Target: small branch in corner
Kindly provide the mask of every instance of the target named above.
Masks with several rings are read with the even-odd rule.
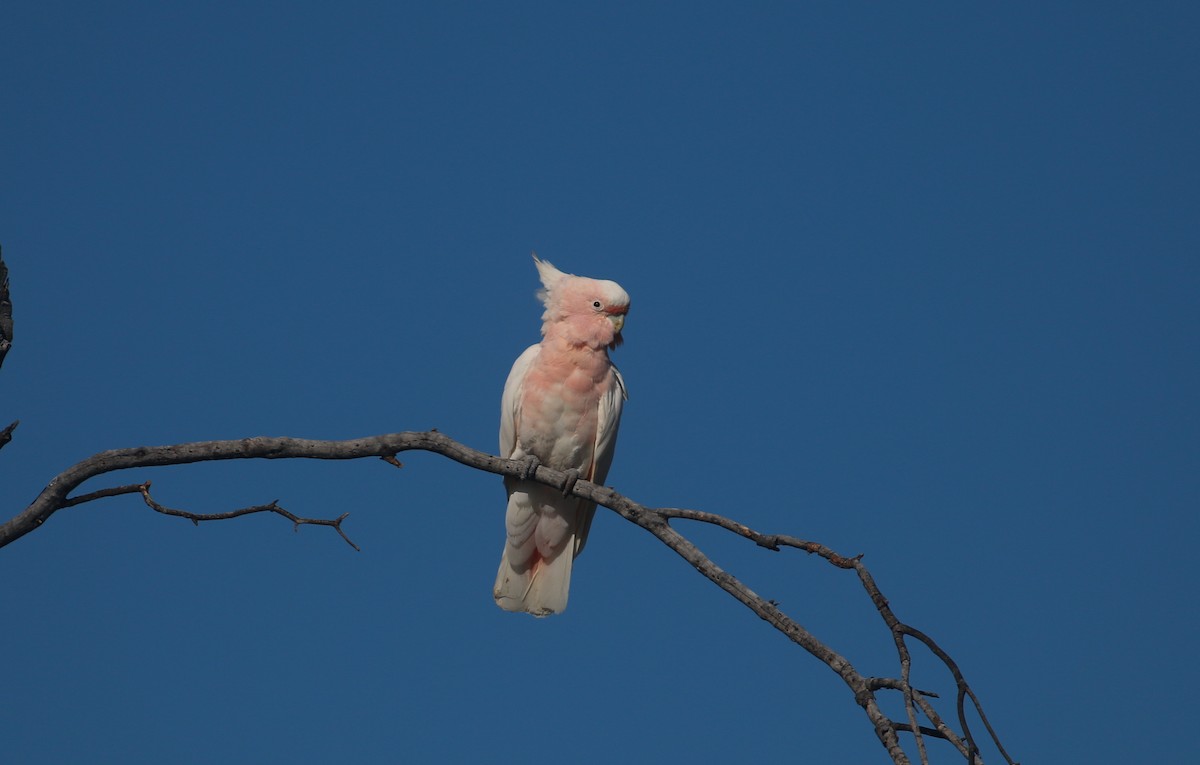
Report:
[[[12,440],[12,434],[19,424],[19,420],[15,420],[10,424],[0,431],[0,448],[2,448]]]
[[[0,366],[2,366],[5,356],[12,346],[13,332],[12,304],[9,289],[8,269],[3,260],[2,252],[0,255]]]

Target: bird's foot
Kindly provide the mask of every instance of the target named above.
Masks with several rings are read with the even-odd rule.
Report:
[[[525,480],[533,480],[537,469],[540,465],[540,460],[534,455],[530,454],[525,456],[521,461],[524,463],[520,477]]]
[[[580,470],[572,468],[565,471],[565,478],[561,489],[564,496],[570,496],[571,493],[576,483],[580,477]]]

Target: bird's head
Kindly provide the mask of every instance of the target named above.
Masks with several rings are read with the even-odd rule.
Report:
[[[561,272],[551,264],[533,255],[544,288],[537,293],[546,309],[543,315],[543,335],[555,334],[574,345],[585,345],[595,349],[618,347],[622,342],[621,332],[630,303],[629,295],[616,282],[581,277]]]

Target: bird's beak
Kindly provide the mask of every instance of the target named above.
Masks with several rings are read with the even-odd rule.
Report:
[[[608,317],[613,324],[616,333],[620,333],[625,322],[625,316],[622,314],[615,314]]]

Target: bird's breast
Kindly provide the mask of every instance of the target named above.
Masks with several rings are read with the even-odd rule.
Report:
[[[598,409],[601,396],[613,379],[611,367],[606,358],[603,365],[593,364],[565,363],[550,357],[531,369],[524,383],[518,439],[525,452],[535,455],[543,464],[560,470],[589,468],[591,464],[597,432]]]

